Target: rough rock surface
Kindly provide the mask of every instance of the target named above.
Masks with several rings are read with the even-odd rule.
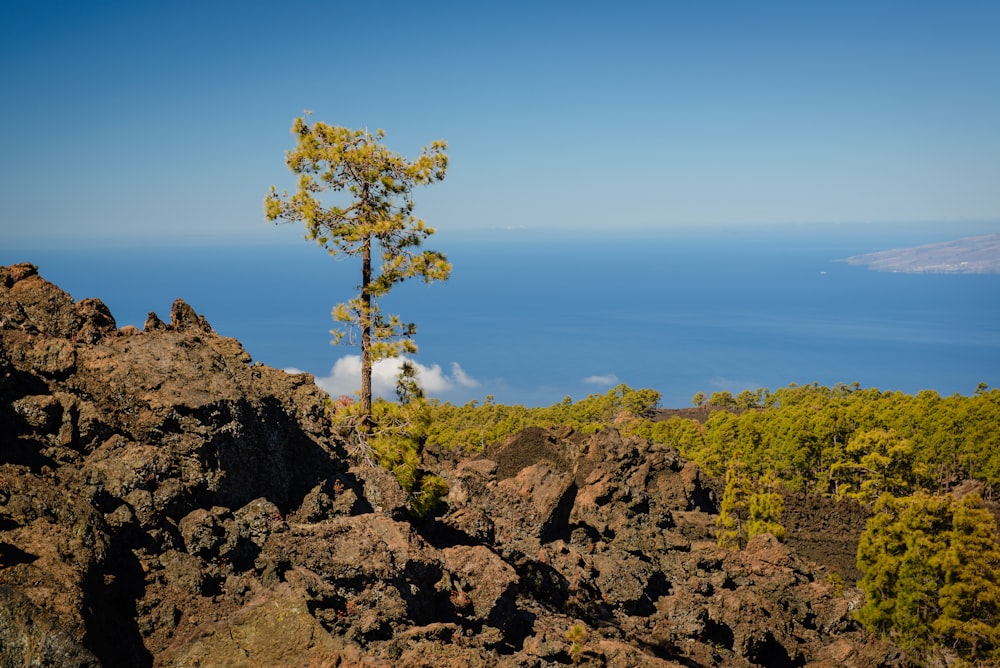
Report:
[[[619,666],[893,666],[907,663],[899,650],[867,635],[852,619],[859,592],[838,590],[824,576],[822,543],[813,542],[809,562],[794,549],[761,535],[740,553],[718,549],[711,538],[717,485],[667,447],[621,438],[614,428],[590,436],[561,428],[528,430],[472,459],[438,459],[450,488],[446,510],[434,521],[411,522],[392,477],[354,466],[327,421],[326,396],[308,375],[292,375],[254,363],[237,341],[219,336],[188,304],[176,301],[168,324],[151,313],[143,330],[117,327],[112,315],[98,299],[75,301],[24,263],[0,271],[0,665],[143,666],[544,666],[560,664]]]

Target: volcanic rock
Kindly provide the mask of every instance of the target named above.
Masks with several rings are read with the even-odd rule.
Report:
[[[846,573],[842,592],[828,577],[835,564],[803,518],[786,545],[761,535],[742,551],[721,550],[711,538],[719,485],[667,446],[621,436],[615,427],[587,435],[562,426],[527,430],[474,456],[436,452],[434,466],[450,485],[444,508],[436,518],[413,518],[405,494],[390,474],[353,460],[330,420],[331,401],[308,374],[291,374],[255,363],[237,340],[220,336],[188,303],[175,301],[168,325],[151,312],[143,329],[117,328],[111,312],[97,299],[76,300],[41,277],[36,267],[24,263],[0,270],[0,665],[147,666],[543,666],[565,664],[604,666],[906,666],[905,654],[865,632],[851,617],[861,598]]]

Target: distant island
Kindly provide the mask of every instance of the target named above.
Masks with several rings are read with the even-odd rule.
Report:
[[[1000,273],[1000,233],[968,237],[953,241],[882,251],[849,257],[841,260],[851,265],[861,265],[877,271],[887,272],[933,274],[985,274]]]

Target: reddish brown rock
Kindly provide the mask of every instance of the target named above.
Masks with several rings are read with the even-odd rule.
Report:
[[[448,595],[459,616],[475,620],[482,624],[502,629],[508,626],[516,617],[515,601],[519,579],[514,568],[485,546],[456,546],[442,550]]]
[[[188,303],[175,301],[168,325],[151,313],[142,332],[117,330],[112,314],[96,298],[76,302],[25,264],[0,270],[0,665],[157,666],[179,665],[482,666],[836,666],[840,668],[907,665],[903,653],[869,636],[852,619],[861,597],[842,566],[865,519],[856,506],[840,508],[812,498],[790,498],[788,544],[757,536],[743,552],[722,551],[713,541],[715,482],[669,448],[622,436],[614,428],[586,435],[565,427],[525,430],[474,458],[435,451],[432,465],[450,484],[446,508],[436,520],[413,521],[403,491],[388,472],[355,465],[329,420],[326,396],[307,374],[292,375],[254,363],[238,341],[219,336]],[[831,573],[845,576],[841,591]]]

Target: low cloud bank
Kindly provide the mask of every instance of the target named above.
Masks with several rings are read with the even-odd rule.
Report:
[[[373,395],[392,399],[395,395],[396,383],[403,363],[408,361],[416,368],[416,381],[428,396],[436,396],[460,388],[466,389],[479,387],[480,383],[465,372],[456,361],[451,364],[450,373],[446,373],[439,364],[427,366],[407,357],[399,357],[375,362],[372,371],[372,387]],[[347,355],[337,360],[333,367],[329,376],[316,378],[316,384],[334,397],[341,395],[353,396],[360,389],[361,367],[361,357],[357,355]]]

